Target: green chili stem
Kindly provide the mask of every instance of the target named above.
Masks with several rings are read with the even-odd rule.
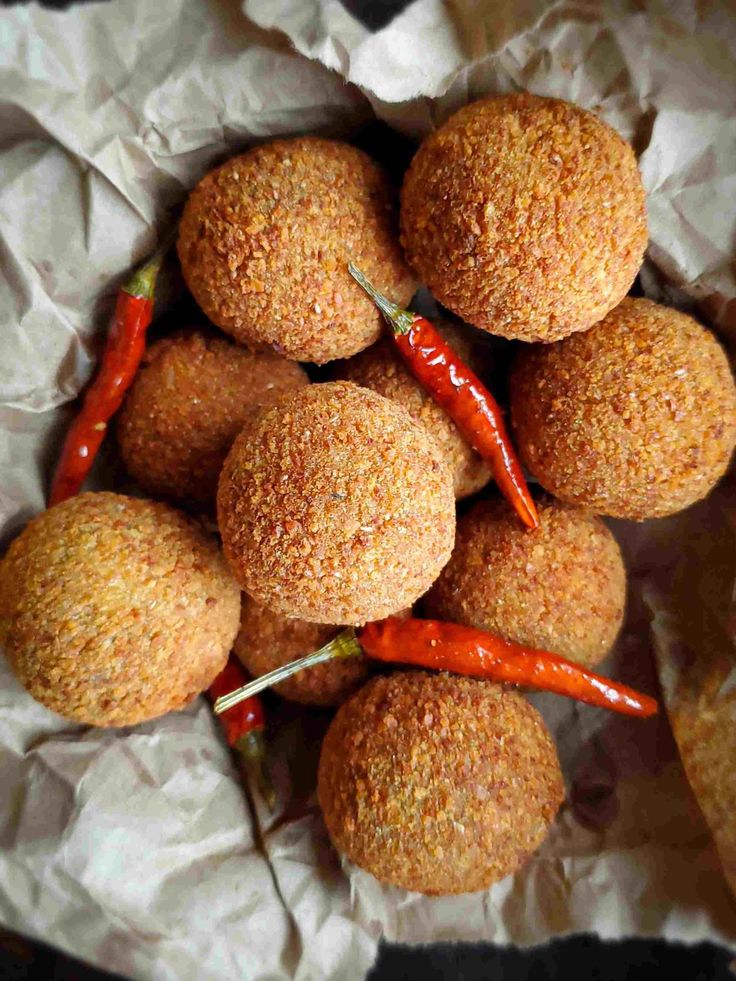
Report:
[[[246,685],[217,699],[214,704],[214,713],[219,715],[248,698],[267,688],[277,684],[305,669],[336,659],[362,656],[362,651],[353,628],[347,628],[317,651],[280,667],[255,679]]]

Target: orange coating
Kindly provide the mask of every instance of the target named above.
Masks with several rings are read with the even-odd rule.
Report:
[[[647,239],[645,194],[633,149],[613,128],[591,112],[565,101],[522,92],[481,99],[464,106],[422,142],[407,172],[401,194],[401,238],[408,262],[441,303],[468,322],[491,333],[512,339],[549,342],[588,328],[606,315],[627,293],[641,265]]]
[[[321,363],[353,354],[379,339],[381,318],[347,274],[346,263],[354,257],[381,286],[408,303],[417,283],[405,262],[398,240],[396,197],[384,171],[367,154],[342,141],[302,136],[268,142],[228,161],[204,177],[190,195],[181,219],[178,248],[184,279],[204,312],[213,323],[253,350],[269,348],[293,360]]]

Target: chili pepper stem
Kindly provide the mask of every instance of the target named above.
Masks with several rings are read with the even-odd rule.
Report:
[[[395,334],[401,335],[409,332],[415,321],[416,315],[409,310],[403,309],[380,293],[368,280],[364,275],[353,263],[348,263],[348,271],[352,276],[374,302]]]
[[[174,231],[170,231],[163,239],[158,249],[144,264],[135,271],[127,282],[121,287],[122,291],[132,296],[153,301],[157,277],[164,259],[172,243],[174,236]]]
[[[304,669],[316,666],[331,660],[361,656],[363,652],[353,628],[347,628],[317,651],[287,664],[257,678],[246,685],[217,699],[214,704],[214,713],[219,715],[243,701],[265,689],[281,682]]]
[[[270,811],[274,810],[276,802],[276,795],[266,761],[267,752],[265,738],[263,732],[258,729],[253,729],[236,740],[233,747],[242,757],[246,767],[256,781],[260,792]]]

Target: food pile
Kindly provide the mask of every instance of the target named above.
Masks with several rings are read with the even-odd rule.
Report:
[[[656,712],[655,700],[593,672],[615,644],[624,616],[626,577],[620,549],[599,515],[642,520],[674,513],[705,497],[725,471],[736,442],[736,387],[725,354],[711,333],[686,314],[629,296],[648,241],[644,193],[632,148],[597,116],[562,101],[522,93],[469,103],[421,144],[405,176],[399,202],[385,173],[369,156],[344,142],[310,137],[277,140],[252,149],[205,176],[188,198],[178,231],[177,250],[184,278],[205,316],[145,348],[160,254],[122,288],[101,368],[63,447],[47,510],[29,523],[0,563],[0,638],[19,682],[44,706],[80,724],[122,727],[158,717],[209,691],[230,742],[254,765],[265,798],[273,796],[263,758],[267,723],[256,690],[271,684],[282,698],[337,710],[323,743],[317,792],[329,835],[339,852],[384,882],[433,895],[481,890],[518,868],[542,842],[565,795],[557,751],[540,715],[517,688],[539,688],[641,718]],[[150,501],[107,492],[77,494],[111,424],[123,462]],[[514,345],[507,391],[489,391],[489,334]],[[436,325],[406,308],[422,282],[447,311]]]

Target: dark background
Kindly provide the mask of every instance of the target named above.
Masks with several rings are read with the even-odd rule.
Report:
[[[605,943],[592,935],[578,935],[525,951],[486,944],[437,944],[411,948],[382,943],[376,964],[369,976],[369,981],[446,981],[547,981],[558,978],[598,981],[622,981],[641,978],[654,979],[675,977],[689,981],[735,981],[736,961],[728,951],[708,943],[688,947],[659,940],[631,940]],[[119,976],[94,969],[49,947],[0,929],[0,981],[38,981],[126,981]],[[379,30],[412,0],[341,0],[344,6],[372,30]],[[44,6],[66,8],[75,0],[41,0]],[[9,6],[9,0],[0,0],[0,6]]]

